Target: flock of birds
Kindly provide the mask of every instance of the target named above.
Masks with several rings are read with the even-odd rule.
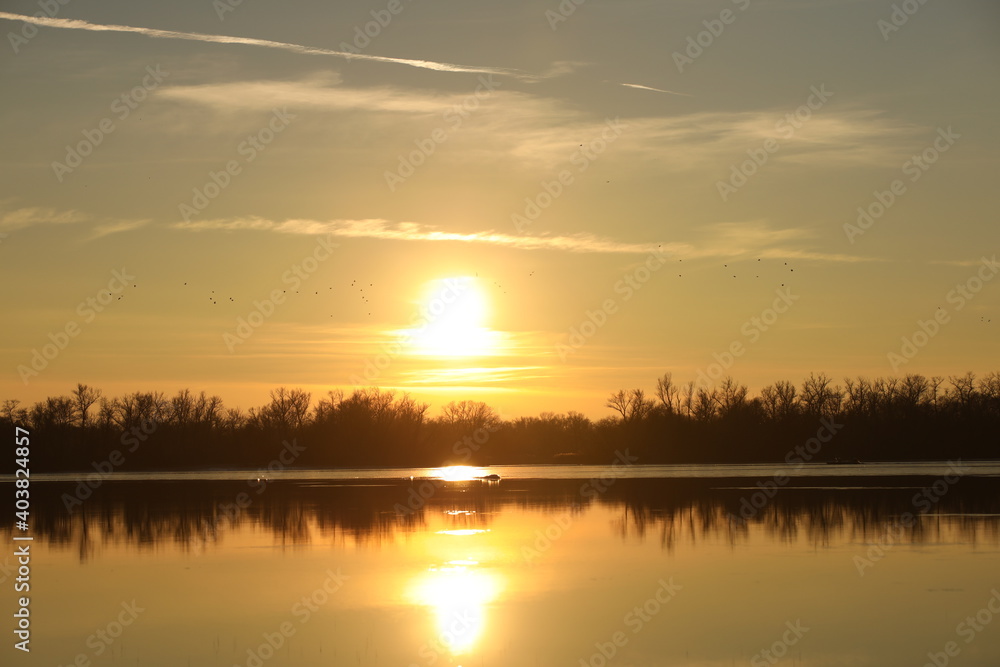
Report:
[[[728,263],[724,263],[722,267],[729,270]],[[787,272],[791,273],[794,272],[794,268],[789,267]],[[756,273],[754,275],[755,279],[759,279],[761,275]],[[783,267],[788,267],[788,262],[783,262]],[[756,258],[756,262],[760,262],[763,260],[760,258]],[[737,274],[732,274],[732,278],[738,278]],[[786,283],[782,282],[780,286],[784,287]],[[678,277],[683,277],[683,274],[678,273]],[[683,259],[678,259],[678,262],[683,262]]]
[[[361,302],[365,304],[370,304],[370,299],[364,293],[364,287],[357,287]],[[218,299],[222,297],[217,295],[215,290],[211,290],[207,298],[214,305],[218,305]],[[349,284],[352,289],[357,286],[357,280],[355,279]],[[228,301],[232,303],[237,303],[236,299],[232,296],[228,296]],[[320,296],[320,290],[314,290],[313,296]],[[295,290],[294,294],[300,294],[303,290]],[[333,290],[334,286],[327,286],[327,290]],[[188,286],[189,282],[183,282],[183,286]],[[369,287],[374,287],[373,283],[369,283]],[[282,293],[287,293],[287,290],[282,290]],[[331,313],[330,318],[335,317]],[[119,296],[119,300],[123,297]],[[370,311],[367,315],[371,315]]]
[[[368,283],[369,292],[366,295],[365,288],[360,285],[356,278],[350,282],[349,288],[357,290],[357,295],[362,304],[369,305],[370,301],[371,288],[374,288],[374,283]],[[213,305],[218,305],[218,299],[223,297],[218,296],[215,290],[211,290],[207,298]],[[492,285],[505,294],[509,294],[498,281],[492,281]],[[984,324],[988,324],[992,322],[991,318],[980,316],[980,322]],[[788,262],[783,262],[782,268],[788,267],[788,273],[794,273],[794,268],[788,266]],[[232,295],[227,297],[229,303],[238,303]],[[526,276],[533,277],[537,270],[532,270]],[[314,290],[312,295],[317,296],[322,292],[319,290]],[[728,263],[723,263],[723,269],[730,269]],[[121,300],[124,298],[124,294],[119,294],[116,299]],[[759,273],[754,273],[754,278],[758,279],[761,277]],[[327,290],[333,290],[335,286],[327,286]],[[762,262],[762,258],[756,258],[756,262]],[[296,295],[303,291],[301,290],[295,290]],[[737,278],[738,274],[731,274],[733,278]],[[188,286],[189,282],[183,282],[183,286]],[[785,283],[781,281],[780,286],[784,287]],[[683,262],[683,259],[678,259],[679,264]],[[683,274],[677,274],[679,278],[683,277]],[[137,288],[138,284],[133,284],[132,287]],[[330,313],[329,317],[333,318],[334,314]],[[370,317],[372,312],[367,312]],[[285,289],[282,293],[288,293]]]
[[[369,295],[365,293],[365,288],[359,285],[357,279],[353,279],[348,287],[353,289],[357,289],[358,296],[363,304],[370,304],[370,300]],[[504,294],[508,294],[508,292],[499,281],[492,281],[493,286]],[[213,305],[218,305],[218,302],[215,290],[211,290],[208,299]],[[531,270],[526,276],[533,277],[537,270]],[[234,297],[229,296],[227,301],[235,303]],[[318,296],[321,292],[318,290],[314,290],[313,295]],[[333,290],[334,286],[327,286],[327,290]],[[368,287],[373,288],[374,284],[369,282]],[[788,272],[794,272],[794,268],[789,268]],[[727,262],[722,268],[729,268]],[[732,278],[737,278],[737,274],[732,274]],[[755,274],[755,278],[760,278],[760,274]],[[299,294],[302,290],[296,290],[295,293]],[[761,258],[757,258],[756,262],[761,262]],[[784,262],[784,266],[788,267],[788,262]],[[184,286],[188,286],[188,282],[183,282]],[[476,273],[474,275],[478,278],[480,274]],[[684,262],[681,258],[677,262]],[[681,273],[677,277],[684,277]],[[781,286],[786,286],[782,281]],[[331,313],[329,317],[335,317]],[[368,312],[369,317],[372,312]]]

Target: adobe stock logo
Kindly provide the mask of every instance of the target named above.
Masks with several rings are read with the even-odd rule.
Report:
[[[127,284],[135,280],[135,276],[127,273],[124,267],[120,270],[112,270],[111,278],[106,285],[93,296],[89,296],[78,304],[74,312],[82,318],[82,324],[75,319],[70,319],[58,330],[48,333],[49,342],[31,350],[31,358],[28,364],[18,364],[16,371],[23,382],[27,387],[31,378],[39,376],[69,345],[72,340],[81,334],[84,329],[83,325],[90,324],[112,303],[116,300],[125,289]]]
[[[567,343],[556,343],[555,350],[561,361],[566,362],[569,356],[581,348],[606,325],[610,317],[619,312],[620,305],[630,300],[651,278],[665,263],[665,254],[657,250],[649,254],[644,262],[632,271],[626,273],[613,286],[614,293],[622,295],[621,301],[612,297],[604,299],[597,310],[586,310],[586,318],[577,325],[570,328]]]
[[[889,183],[886,190],[874,190],[872,200],[866,205],[857,207],[858,216],[855,224],[845,223],[843,227],[847,240],[853,245],[856,238],[864,234],[894,206],[908,191],[908,183],[900,178],[896,178]],[[907,176],[909,183],[916,183],[962,136],[949,127],[937,129],[937,134],[930,144],[920,151],[914,154],[902,164],[900,170],[903,176]]]
[[[237,155],[243,156],[243,163],[235,159],[228,160],[218,172],[210,170],[207,175],[207,180],[199,187],[192,188],[192,197],[190,202],[179,202],[178,211],[184,222],[190,222],[192,218],[202,212],[232,183],[234,178],[242,173],[244,166],[254,161],[291,123],[297,116],[289,112],[284,108],[280,109],[274,108],[268,122],[255,133],[247,136],[236,148]]]
[[[58,182],[62,183],[65,177],[83,164],[84,160],[94,152],[96,148],[102,144],[107,136],[114,132],[118,127],[112,117],[105,117],[96,123],[95,127],[82,130],[83,139],[72,145],[65,145],[65,156],[62,162],[53,160],[51,167]],[[162,71],[160,65],[146,66],[144,75],[139,84],[113,99],[109,106],[109,110],[121,122],[125,121],[160,85],[170,73]]]
[[[901,336],[898,351],[889,351],[885,357],[894,372],[910,361],[936,337],[951,320],[951,312],[940,305],[930,318],[916,320],[916,327],[909,336]],[[974,275],[969,276],[965,281],[956,284],[944,297],[945,302],[954,306],[953,312],[959,312],[984,289],[987,283],[993,280],[1000,271],[1000,264],[994,254],[991,258],[982,257],[980,265]]]
[[[757,315],[745,321],[740,328],[740,333],[752,344],[757,342],[779,319],[781,315],[785,314],[800,297],[791,293],[791,287],[775,289],[776,297],[770,306],[765,308]],[[696,382],[699,386],[706,389],[723,376],[747,350],[748,346],[740,339],[734,339],[723,352],[714,352],[712,356],[715,361],[697,372]]]
[[[672,56],[679,73],[683,73],[685,67],[691,65],[722,36],[727,26],[733,24],[739,15],[731,9],[725,8],[718,13],[718,18],[701,21],[705,29],[692,36],[688,36],[686,41],[687,45],[683,53],[677,51],[673,52]],[[740,12],[745,11],[751,4],[750,0],[731,0]]]
[[[757,148],[752,148],[745,151],[748,158],[737,164],[730,165],[730,176],[725,180],[716,181],[716,187],[720,197],[724,203],[741,188],[747,184],[748,180],[767,164],[771,156],[779,151],[782,146],[781,142],[770,136]],[[784,140],[792,139],[797,131],[803,127],[829,100],[835,94],[826,88],[824,84],[810,86],[810,93],[805,102],[776,122],[774,126],[775,132]]]

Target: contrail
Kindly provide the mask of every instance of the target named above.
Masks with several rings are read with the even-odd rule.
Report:
[[[260,39],[175,31],[111,24],[96,24],[84,20],[41,17],[4,12],[0,12],[0,19],[25,22],[45,27],[86,31],[135,33],[154,38],[175,39],[224,44],[239,44],[277,49],[308,55],[319,55],[397,64],[436,71],[503,75],[526,80],[532,80],[538,77],[514,69],[470,66],[423,60],[406,59],[347,52]]]
[[[692,97],[694,95],[679,92],[656,88],[639,84],[626,83],[622,83],[618,85],[634,88],[653,91],[675,95]]]

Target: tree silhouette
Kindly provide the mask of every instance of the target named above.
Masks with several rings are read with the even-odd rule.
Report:
[[[438,418],[428,419],[429,405],[373,386],[347,393],[336,388],[314,402],[303,389],[280,387],[270,392],[267,404],[245,410],[225,406],[220,397],[182,389],[168,399],[163,393],[138,391],[111,398],[86,384],[78,384],[70,395],[49,397],[25,407],[16,398],[0,402],[0,423],[32,430],[34,470],[92,470],[114,460],[118,470],[187,469],[205,467],[259,468],[268,466],[294,440],[297,466],[436,466],[448,463],[608,463],[622,446],[629,447],[646,463],[778,462],[815,435],[820,425],[831,419],[845,427],[815,455],[816,462],[835,457],[868,460],[914,460],[991,459],[1000,456],[1000,371],[978,378],[972,373],[944,378],[909,374],[900,377],[846,378],[842,389],[825,374],[810,374],[799,387],[784,379],[763,387],[756,397],[730,376],[713,387],[696,387],[693,381],[678,386],[668,371],[655,380],[655,400],[641,388],[617,390],[605,402],[615,415],[595,422],[576,412],[504,419],[485,402],[466,400],[447,403]],[[0,472],[11,472],[11,460],[1,460]]]
[[[643,389],[633,389],[629,391],[620,390],[609,397],[605,406],[615,410],[620,413],[623,422],[628,423],[640,421],[652,413],[655,407],[654,401],[646,398]]]
[[[72,393],[76,411],[80,426],[86,428],[88,424],[88,413],[90,408],[97,402],[101,395],[101,391],[79,383],[76,388]]]

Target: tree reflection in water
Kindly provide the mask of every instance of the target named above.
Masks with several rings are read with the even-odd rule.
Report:
[[[490,484],[475,479],[442,483],[421,507],[411,510],[407,505],[413,482],[402,480],[316,482],[273,481],[260,495],[241,482],[107,482],[76,511],[68,512],[59,498],[74,485],[51,482],[36,485],[40,492],[32,497],[35,539],[57,547],[77,550],[81,562],[99,553],[103,546],[126,544],[142,552],[169,544],[188,550],[209,549],[245,527],[270,531],[278,545],[292,549],[321,538],[334,544],[361,544],[376,547],[410,532],[426,530],[428,516],[442,517],[449,531],[489,530],[492,517],[510,508],[554,513],[585,510],[595,502],[621,511],[612,531],[623,539],[658,540],[664,548],[707,540],[726,540],[735,545],[761,530],[772,540],[792,541],[804,538],[818,547],[835,540],[876,542],[888,536],[896,542],[919,544],[943,539],[995,544],[1000,540],[1000,479],[965,477],[923,515],[912,500],[933,479],[908,478],[866,478],[863,485],[823,478],[800,479],[780,491],[747,520],[739,519],[741,502],[755,488],[745,479],[621,479],[597,499],[580,497],[580,480],[514,480]],[[0,518],[0,531],[9,534],[13,528],[9,514]],[[919,517],[910,527],[899,520],[907,511]]]

